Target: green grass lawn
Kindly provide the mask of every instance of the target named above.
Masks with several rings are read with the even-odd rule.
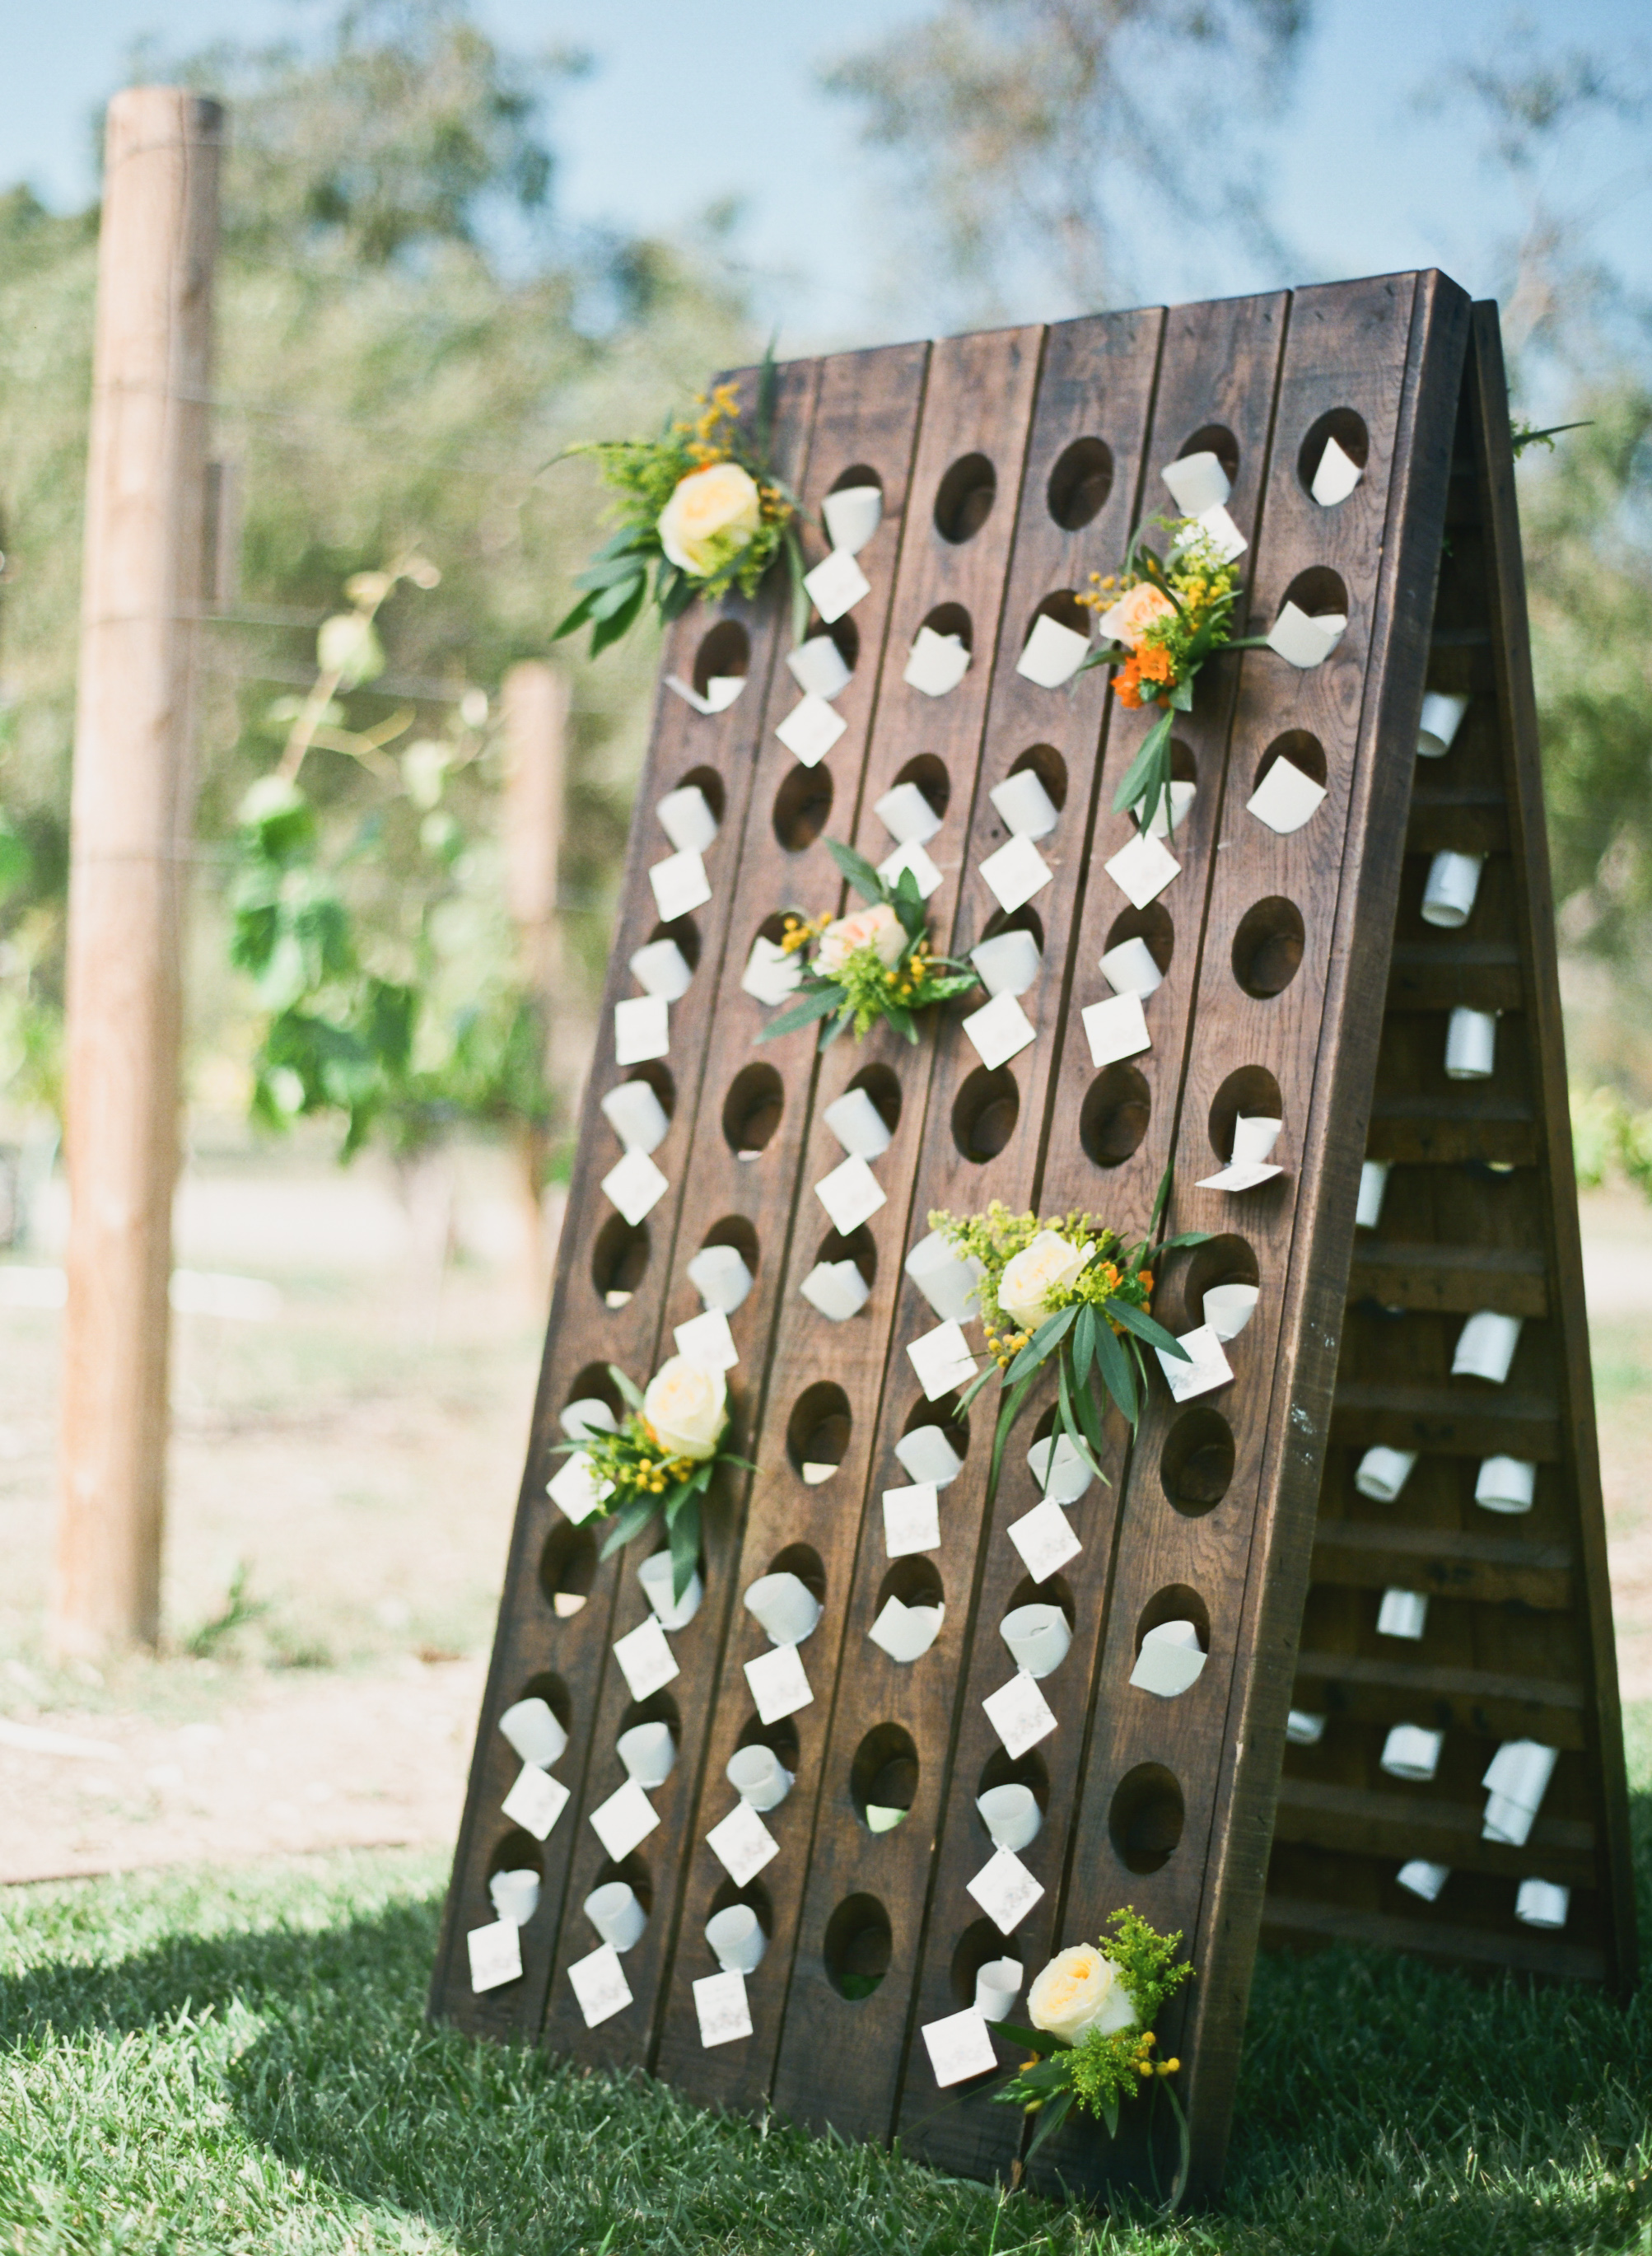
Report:
[[[476,2256],[784,2250],[827,2256],[1215,2250],[1266,2256],[1526,2256],[1526,2252],[1652,2250],[1652,1985],[1627,2013],[1591,1994],[1478,1986],[1416,1962],[1349,1951],[1262,1963],[1255,1988],[1227,2197],[1220,2214],[1181,2222],[1092,2215],[940,2177],[889,2154],[708,2115],[644,2083],[569,2071],[527,2052],[474,2045],[421,2019],[444,1872],[430,1856],[383,1853],[318,1858],[228,1874],[157,1875],[13,1890],[0,1897],[0,2247],[31,2256],[60,2251],[476,2252]],[[1642,1879],[1652,1877],[1647,1794],[1641,1795]]]

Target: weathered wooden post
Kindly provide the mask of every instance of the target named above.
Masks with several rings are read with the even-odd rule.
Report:
[[[207,403],[219,178],[226,118],[220,104],[178,88],[145,87],[121,92],[109,105],[88,473],[81,657],[73,796],[67,999],[67,1156],[72,1208],[67,1259],[54,1634],[60,1650],[81,1652],[157,1638],[167,1429],[168,1303],[172,1206],[177,1167],[183,930],[194,785],[189,737],[193,622],[204,590]]]

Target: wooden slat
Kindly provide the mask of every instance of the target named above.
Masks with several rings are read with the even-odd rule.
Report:
[[[1497,786],[1440,786],[1431,789],[1424,786],[1413,790],[1406,834],[1407,853],[1432,855],[1443,850],[1493,855],[1509,851],[1510,821],[1507,799]]]
[[[1332,1425],[1332,1440],[1365,1447],[1380,1444],[1478,1457],[1502,1452],[1546,1463],[1559,1459],[1562,1431],[1556,1402],[1551,1399],[1504,1391],[1494,1398],[1489,1390],[1472,1395],[1458,1388],[1341,1380],[1337,1386]]]
[[[1269,1893],[1265,1901],[1262,1939],[1265,1945],[1305,1942],[1352,1943],[1403,1950],[1463,1963],[1562,1980],[1599,1983],[1605,1978],[1606,1962],[1602,1952],[1527,1932],[1503,1936],[1458,1923],[1350,1912],[1344,1907],[1285,1898]]]
[[[1549,1313],[1542,1252],[1531,1249],[1404,1243],[1374,1239],[1362,1233],[1350,1267],[1349,1297],[1369,1296],[1384,1306],[1464,1315],[1487,1308],[1518,1316],[1542,1316]]]
[[[1297,1654],[1296,1705],[1311,1712],[1387,1724],[1409,1720],[1436,1730],[1460,1731],[1493,1741],[1524,1737],[1564,1749],[1580,1750],[1585,1743],[1583,1717],[1587,1695],[1576,1684],[1420,1661],[1403,1661],[1343,1652],[1304,1650]]]
[[[1572,1604],[1571,1556],[1566,1547],[1473,1533],[1327,1519],[1318,1526],[1311,1557],[1315,1580],[1370,1591],[1395,1585],[1435,1594],[1550,1610]]]
[[[1523,994],[1518,952],[1508,943],[1473,941],[1396,943],[1390,962],[1388,996],[1390,1008],[1445,1012],[1461,1006],[1503,1013],[1519,1008]]]
[[[1370,1790],[1286,1776],[1279,1784],[1276,1837],[1282,1842],[1303,1842],[1402,1859],[1420,1857],[1453,1867],[1516,1878],[1535,1870],[1566,1885],[1590,1886],[1595,1878],[1596,1829],[1585,1822],[1540,1815],[1523,1847],[1480,1839],[1485,1800],[1451,1801],[1395,1784]]]

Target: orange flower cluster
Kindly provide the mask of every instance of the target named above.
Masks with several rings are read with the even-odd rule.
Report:
[[[1161,646],[1147,644],[1135,648],[1114,676],[1113,687],[1125,708],[1137,710],[1143,702],[1139,685],[1144,680],[1169,688],[1175,686],[1176,672],[1173,654]]]

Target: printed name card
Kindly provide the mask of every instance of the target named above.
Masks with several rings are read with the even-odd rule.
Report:
[[[587,2028],[597,2027],[629,2006],[633,2000],[619,1956],[611,1944],[604,1943],[586,1957],[570,1963],[567,1970],[569,1980]]]
[[[980,875],[1007,913],[1013,913],[1030,902],[1051,880],[1054,874],[1030,836],[1018,834],[979,864]]]
[[[864,1159],[854,1153],[813,1186],[815,1194],[840,1235],[847,1237],[886,1204],[886,1195]]]
[[[647,1153],[634,1147],[627,1151],[602,1179],[601,1188],[628,1223],[635,1227],[644,1219],[669,1188],[668,1179]]]
[[[1231,1383],[1234,1374],[1216,1332],[1206,1324],[1180,1336],[1178,1342],[1189,1360],[1175,1357],[1161,1348],[1155,1350],[1174,1399],[1179,1403]]]
[[[779,1645],[744,1665],[744,1671],[761,1723],[768,1726],[812,1703],[813,1696],[798,1649],[794,1644]]]
[[[830,701],[839,695],[852,678],[852,673],[830,635],[821,635],[809,638],[789,653],[785,663],[802,693]]]
[[[796,953],[787,954],[778,944],[760,934],[755,940],[741,983],[742,991],[766,1005],[777,1006],[790,998],[802,980],[802,958]]]
[[[680,851],[650,867],[649,875],[661,920],[669,923],[710,901],[713,894],[699,853],[692,851]]]
[[[986,1866],[967,1884],[967,1891],[1004,1935],[1011,1935],[1046,1892],[1044,1887],[1011,1850],[999,1849]]]
[[[1135,909],[1148,906],[1180,872],[1181,865],[1161,842],[1147,832],[1139,832],[1104,864],[1107,872]]]
[[[711,1370],[726,1371],[734,1368],[740,1361],[727,1315],[721,1308],[711,1307],[697,1316],[675,1326],[673,1335],[678,1354],[693,1363]]]
[[[1059,1505],[1048,1498],[1009,1526],[1008,1533],[1034,1582],[1041,1583],[1083,1550]]]
[[[805,695],[773,732],[804,767],[816,766],[846,731],[847,724],[827,701],[815,695]]]
[[[673,1680],[680,1671],[661,1625],[652,1615],[615,1643],[613,1650],[634,1700],[643,1701]]]
[[[972,652],[957,634],[940,635],[924,624],[915,638],[903,673],[903,681],[924,694],[935,698],[946,694],[961,681],[969,666]]]
[[[779,1851],[779,1846],[755,1808],[743,1800],[704,1837],[737,1887],[744,1887]]]
[[[1139,993],[1124,992],[1086,1007],[1080,1014],[1093,1064],[1098,1067],[1133,1056],[1151,1047],[1151,1038],[1148,1029]]]
[[[624,1067],[666,1056],[669,1052],[669,1005],[664,997],[649,994],[620,1000],[614,1008],[615,1062]]]
[[[658,1815],[635,1780],[629,1778],[590,1815],[589,1822],[608,1857],[618,1865],[659,1824]]]
[[[804,578],[803,585],[822,622],[829,627],[870,592],[870,584],[848,549],[835,548]]]
[[[1044,613],[1034,621],[1032,631],[1016,664],[1016,672],[1038,686],[1054,689],[1072,679],[1090,651],[1088,633],[1081,633]]]
[[[938,1520],[938,1492],[933,1483],[884,1490],[882,1496],[887,1555],[890,1559],[938,1549],[941,1539]]]
[[[982,1701],[982,1707],[1009,1755],[1016,1759],[1058,1728],[1057,1719],[1032,1677],[1020,1670],[1009,1681]]]
[[[515,1922],[502,1921],[469,1931],[467,1939],[472,1992],[478,1995],[520,1978],[523,1972],[519,1928]]]
[[[503,1814],[538,1840],[545,1840],[571,1798],[569,1787],[537,1766],[525,1766],[501,1805]]]
[[[901,843],[925,843],[943,828],[943,821],[917,783],[909,781],[894,786],[875,802],[873,810],[892,837]]]
[[[1017,1054],[1036,1039],[1037,1031],[1015,995],[1002,992],[963,1019],[963,1031],[988,1069],[995,1069]]]
[[[691,851],[703,855],[718,835],[718,821],[700,788],[689,784],[664,795],[657,804],[657,815],[672,847],[678,851]]]
[[[892,889],[897,886],[902,874],[910,870],[916,884],[920,899],[927,900],[944,882],[944,876],[920,841],[906,841],[876,866],[878,873]]]
[[[997,2069],[998,2061],[988,2027],[981,2014],[973,2006],[940,2020],[923,2025],[922,2033],[937,2085],[944,2089]]]
[[[908,1344],[907,1354],[927,1399],[932,1401],[967,1383],[976,1375],[976,1362],[960,1325],[955,1322],[942,1323]]]
[[[694,1980],[692,1991],[702,2048],[706,2049],[752,2035],[753,2028],[743,1974],[735,1970]]]

